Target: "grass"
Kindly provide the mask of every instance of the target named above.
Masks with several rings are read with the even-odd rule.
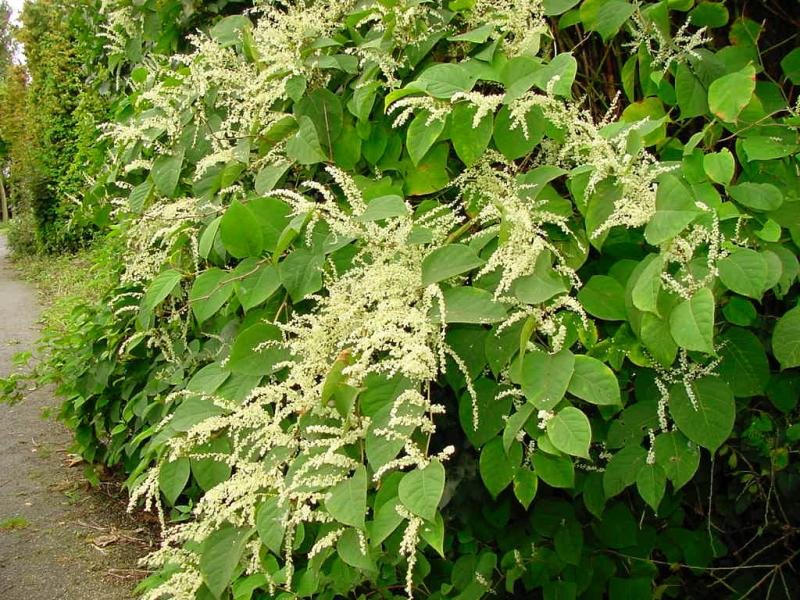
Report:
[[[24,517],[17,516],[15,517],[11,517],[0,521],[0,531],[18,530],[27,528],[31,523]]]
[[[54,255],[38,255],[18,256],[14,258],[14,264],[23,278],[36,286],[40,302],[43,306],[42,321],[44,328],[51,331],[64,332],[69,326],[69,315],[77,305],[96,299],[105,288],[106,278],[94,267],[99,251],[95,249],[87,249],[74,254]]]

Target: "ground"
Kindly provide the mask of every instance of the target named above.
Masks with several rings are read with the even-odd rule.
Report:
[[[137,566],[137,559],[147,552],[152,542],[150,531],[125,512],[124,502],[116,484],[106,483],[98,490],[90,489],[82,476],[83,466],[69,453],[70,433],[52,417],[57,411],[58,401],[49,389],[28,390],[24,400],[12,406],[0,405],[0,600],[118,600],[134,598],[132,589],[143,573]],[[34,289],[22,282],[9,261],[4,238],[0,235],[0,376],[5,376],[14,369],[12,358],[16,353],[31,349],[36,339],[39,310]]]

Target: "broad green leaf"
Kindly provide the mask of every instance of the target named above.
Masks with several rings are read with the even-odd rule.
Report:
[[[536,495],[538,488],[538,478],[534,472],[526,468],[522,467],[517,470],[514,476],[513,483],[513,490],[515,496],[526,511]]]
[[[220,223],[219,234],[226,251],[235,258],[258,257],[263,252],[264,246],[262,232],[257,219],[250,207],[234,200],[224,214]]]
[[[433,521],[444,490],[445,478],[445,469],[439,460],[433,460],[423,469],[416,469],[404,475],[399,485],[398,492],[400,500],[406,508],[414,514],[428,521]]]
[[[498,386],[492,379],[481,377],[473,383],[476,398],[475,402],[470,393],[465,390],[459,399],[458,410],[459,421],[465,434],[474,447],[479,448],[498,434],[508,424],[505,420],[510,410],[512,402],[510,397],[497,399]],[[478,428],[474,428],[473,415],[473,402],[477,405],[478,413]],[[509,423],[513,416],[508,419]]]
[[[202,323],[216,313],[229,298],[233,292],[234,284],[231,280],[231,274],[218,268],[213,268],[204,272],[197,277],[190,291],[189,298],[193,313],[197,319],[198,323]]]
[[[206,585],[215,598],[220,599],[230,583],[248,540],[251,534],[251,530],[227,526],[211,533],[204,543],[199,562],[199,570]]]
[[[449,143],[440,143],[435,145],[415,167],[409,163],[410,168],[405,171],[404,189],[407,195],[414,196],[430,194],[438,191],[447,186],[450,181],[450,177],[447,171],[447,162],[449,151]]]
[[[766,285],[767,265],[763,255],[753,250],[745,248],[737,248],[728,256],[718,262],[719,277],[724,285],[736,293],[759,300],[764,292]]]
[[[484,262],[471,247],[461,244],[450,244],[437,248],[425,257],[422,263],[422,285],[427,286],[482,266]]]
[[[772,335],[772,350],[775,357],[780,364],[781,369],[786,369],[800,366],[800,307],[795,307],[784,314],[777,322]]]
[[[625,291],[621,284],[615,278],[604,275],[593,275],[586,283],[578,293],[577,298],[588,313],[595,317],[609,321],[622,321],[626,320]]]
[[[256,528],[262,543],[276,555],[282,555],[284,550],[282,545],[285,529],[284,520],[288,512],[286,508],[280,506],[280,501],[277,496],[273,496],[266,499],[257,510],[256,517]]]
[[[456,92],[468,92],[473,87],[474,82],[461,65],[454,63],[441,63],[433,65],[424,70],[415,83],[424,86],[425,91],[430,95],[436,98],[445,99],[449,100]]]
[[[670,240],[682,231],[702,212],[696,205],[690,192],[681,179],[674,175],[666,174],[658,185],[656,199],[656,212],[645,227],[645,238],[649,244],[658,245]]]
[[[483,289],[467,286],[447,288],[443,293],[445,306],[445,323],[468,323],[485,324],[498,322],[504,320],[506,316],[506,311],[502,304],[494,301],[491,293]],[[432,309],[431,316],[433,322],[441,322],[441,314],[438,302]]]
[[[720,337],[722,346],[719,352],[721,360],[717,370],[720,377],[728,383],[736,397],[751,397],[763,394],[770,377],[769,363],[763,345],[757,336],[744,328],[734,327],[725,331]]]
[[[422,159],[428,152],[444,129],[446,122],[442,119],[433,119],[429,124],[430,114],[428,111],[420,111],[414,118],[408,128],[406,139],[406,147],[413,164],[417,166]]]
[[[607,500],[619,494],[627,487],[635,482],[641,469],[646,463],[647,452],[637,444],[633,444],[624,447],[610,459],[603,473],[603,489]]]
[[[388,195],[375,198],[369,201],[364,211],[355,219],[362,222],[372,222],[391,218],[404,216],[408,214],[409,210],[405,202],[402,197],[395,195]]]
[[[703,158],[703,167],[708,177],[714,182],[723,185],[728,185],[733,177],[735,169],[735,161],[733,155],[726,147],[719,152],[706,154]]]
[[[572,379],[577,357],[565,348],[555,354],[550,354],[537,350],[530,351],[525,354],[520,365],[520,384],[525,395],[529,402],[541,410],[549,410],[556,406],[563,398]]]
[[[715,309],[713,293],[707,288],[701,288],[689,300],[685,300],[674,308],[669,316],[670,332],[674,340],[679,346],[688,350],[703,352],[710,354],[714,354],[714,317]]]
[[[367,528],[369,532],[369,539],[372,547],[376,547],[380,544],[390,535],[394,532],[403,520],[403,517],[397,512],[396,508],[402,503],[396,497],[380,505],[374,513],[373,521],[367,523]]]
[[[299,128],[296,134],[287,141],[286,146],[286,156],[291,159],[302,165],[312,165],[321,162],[325,162],[327,158],[322,149],[314,123],[308,116],[301,116],[298,118]]]
[[[571,90],[577,71],[577,61],[571,53],[565,52],[557,55],[548,63],[534,72],[532,76],[533,82],[541,91],[548,91],[548,86],[552,86],[552,93],[556,96],[561,96],[570,99],[572,98]],[[558,79],[553,86],[552,82],[557,76]]]
[[[555,413],[547,424],[547,434],[550,440],[557,449],[570,455],[588,458],[588,452],[591,441],[591,427],[587,416],[580,410],[574,407],[568,406]]]
[[[656,513],[666,490],[666,476],[664,471],[660,465],[656,463],[652,464],[645,463],[640,469],[636,479],[636,486],[640,496]]]
[[[186,389],[193,392],[209,395],[214,393],[225,381],[230,376],[230,372],[222,367],[220,363],[215,362],[207,365],[198,370],[191,378],[187,384]]]
[[[580,0],[543,0],[542,5],[544,14],[547,16],[553,16],[563,14],[580,2]]]
[[[658,296],[661,289],[661,274],[663,269],[664,261],[662,255],[650,254],[641,262],[646,264],[639,273],[636,279],[631,292],[631,298],[634,305],[639,310],[659,315],[658,302]]]
[[[786,78],[795,86],[800,85],[800,48],[795,48],[787,54],[781,59],[780,66]]]
[[[508,454],[505,450],[500,437],[496,437],[482,447],[479,462],[479,468],[480,474],[486,488],[495,499],[512,481],[521,461],[522,455],[521,446],[517,443],[512,445]]]
[[[508,452],[517,437],[517,435],[523,428],[533,413],[535,409],[534,405],[530,402],[526,402],[519,407],[513,414],[506,419],[502,437],[504,451]]]
[[[342,132],[343,122],[343,108],[339,97],[323,86],[312,90],[303,96],[294,106],[294,112],[300,123],[300,132],[302,132],[304,119],[309,119],[316,129],[318,141],[324,155],[331,156],[334,142],[338,139]],[[310,146],[314,142],[309,138]],[[287,155],[290,148],[287,144]],[[314,164],[302,162],[300,164]]]
[[[367,483],[366,468],[360,464],[356,469],[352,477],[338,483],[331,489],[325,501],[325,507],[331,516],[338,522],[363,530],[365,526]]]
[[[581,399],[596,405],[616,405],[621,404],[621,398],[619,384],[612,370],[602,362],[595,358],[584,355],[575,356],[574,370],[567,389],[569,393]]]
[[[242,277],[235,285],[236,294],[242,306],[243,310],[247,311],[265,302],[281,285],[280,273],[274,265],[268,264],[260,264],[246,265],[244,260],[235,271],[236,275]],[[239,269],[243,265],[250,267],[245,270]]]
[[[445,530],[444,521],[440,513],[437,512],[433,521],[425,522],[420,531],[421,536],[431,547],[435,549],[442,558],[445,558],[444,549],[444,536]]]
[[[168,198],[172,198],[175,194],[177,187],[184,159],[184,151],[182,148],[172,154],[159,156],[154,160],[151,172],[151,176],[156,189],[160,194]]]
[[[705,115],[708,111],[707,92],[706,88],[701,80],[688,64],[678,64],[675,79],[675,87],[676,99],[681,112],[680,116],[682,120]]]
[[[679,430],[691,440],[701,446],[713,452],[726,441],[732,432],[736,413],[736,409],[733,394],[725,382],[716,377],[705,377],[689,384],[694,398],[690,398],[683,384],[675,384],[670,391],[669,410]]]
[[[749,136],[741,140],[741,146],[749,161],[763,161],[781,158],[797,153],[800,148],[793,139],[785,140],[771,136],[759,136]]]
[[[767,212],[776,210],[782,206],[784,200],[783,195],[779,188],[769,183],[760,183],[744,182],[728,188],[729,195],[738,203],[752,210],[760,212]]]
[[[211,250],[215,243],[222,218],[222,216],[218,216],[207,225],[200,237],[198,244],[198,252],[202,258],[206,259],[210,256]]]
[[[173,461],[167,462],[162,464],[159,470],[159,487],[169,505],[173,505],[188,482],[190,474],[190,460],[184,456]]]
[[[491,139],[493,132],[493,121],[491,113],[486,115],[479,121],[477,127],[473,127],[473,122],[477,109],[471,104],[462,102],[454,105],[450,118],[449,132],[455,153],[467,167],[472,166],[484,153]]]
[[[673,489],[678,490],[691,480],[697,470],[700,460],[700,454],[698,446],[689,440],[679,431],[674,431],[660,434],[655,438],[654,449],[656,462],[663,470],[667,477],[672,483]]]
[[[523,125],[512,122],[509,108],[504,105],[497,114],[494,121],[493,139],[498,150],[509,160],[515,160],[529,154],[539,143],[543,139],[545,122],[540,111],[533,108],[526,116],[525,121],[527,128],[527,137]]]
[[[272,373],[276,364],[289,358],[281,344],[282,336],[280,329],[274,325],[266,323],[256,323],[238,334],[232,346],[228,366],[231,372],[246,375],[266,375]]]
[[[257,193],[262,195],[267,193],[272,190],[280,179],[286,172],[291,164],[281,161],[277,161],[276,163],[268,165],[262,168],[255,177],[254,186]]]
[[[599,32],[604,42],[615,36],[622,26],[635,11],[636,7],[632,4],[624,0],[585,0],[580,7],[580,17],[587,30]]]
[[[555,456],[541,451],[537,451],[533,453],[532,462],[534,468],[534,472],[543,482],[552,487],[557,488],[572,488],[574,485],[574,467],[570,458],[565,456]]]
[[[149,285],[142,301],[142,307],[146,310],[151,311],[169,296],[180,282],[182,277],[179,272],[169,269],[158,274]]]
[[[369,547],[361,544],[358,532],[354,529],[348,528],[338,540],[336,545],[337,555],[347,564],[358,569],[367,571],[376,572],[377,568],[371,555]]]
[[[255,198],[249,201],[247,205],[257,220],[261,232],[264,249],[270,252],[276,252],[281,238],[285,230],[293,220],[291,209],[287,203],[277,198],[266,197],[264,198]],[[280,249],[280,253],[286,248]]]
[[[728,10],[723,2],[706,1],[698,3],[696,7],[689,13],[692,25],[699,28],[700,27],[717,28],[726,25],[729,17]]]
[[[754,92],[756,83],[755,68],[751,65],[747,65],[743,69],[721,77],[712,82],[708,91],[708,103],[711,112],[723,121],[731,123],[736,122],[743,109],[750,102]]]
[[[582,524],[576,519],[567,519],[562,526],[557,528],[553,537],[554,548],[559,558],[566,563],[572,565],[578,565],[581,560],[584,540]],[[567,596],[574,599],[576,596],[573,588]],[[556,598],[564,597],[556,594]]]
[[[280,263],[279,270],[282,284],[286,289],[293,302],[299,302],[307,296],[318,291],[322,288],[322,266],[324,262],[324,256],[303,247],[292,252]]]

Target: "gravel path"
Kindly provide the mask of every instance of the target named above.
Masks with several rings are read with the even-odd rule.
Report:
[[[82,466],[70,466],[70,435],[63,425],[48,416],[57,413],[58,402],[47,389],[29,391],[25,400],[13,406],[0,405],[0,600],[117,600],[133,598],[132,590],[141,574],[136,568],[136,559],[147,551],[148,532],[125,514],[123,500],[114,497],[115,486],[103,486],[104,491],[91,491],[82,478]],[[13,354],[31,348],[37,336],[38,307],[34,290],[20,280],[8,261],[5,241],[0,235],[0,377],[13,371]]]

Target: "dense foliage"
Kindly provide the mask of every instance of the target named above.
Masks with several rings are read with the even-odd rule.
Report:
[[[105,3],[108,65],[128,86],[104,132],[109,151],[96,207],[112,224],[104,262],[116,281],[101,302],[75,310],[69,333],[52,338],[43,377],[54,378],[66,400],[62,412],[87,460],[126,470],[133,500],[157,511],[165,526],[163,547],[148,559],[157,572],[141,586],[146,598],[420,597],[473,599],[489,596],[624,598],[786,595],[800,583],[790,567],[798,552],[800,325],[797,284],[800,211],[798,152],[800,57],[784,2],[744,8],[737,2],[589,0],[334,0],[213,6],[222,15],[185,39],[176,34],[177,2]]]

